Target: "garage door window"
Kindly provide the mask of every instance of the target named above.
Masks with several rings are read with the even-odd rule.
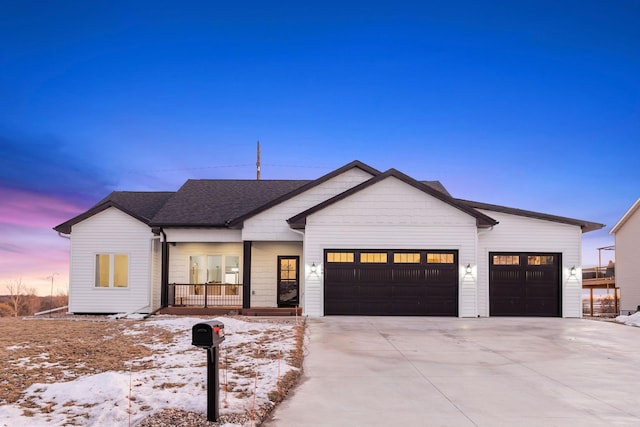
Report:
[[[416,264],[420,263],[421,259],[420,258],[420,253],[394,253],[394,258],[393,262],[397,264]]]
[[[516,255],[494,255],[493,258],[493,265],[520,265],[520,256]]]
[[[354,263],[354,252],[327,252],[327,263]]]
[[[528,256],[528,265],[551,265],[555,264],[555,260],[553,255],[543,255],[541,256]]]
[[[454,264],[454,253],[427,253],[427,264]]]
[[[387,253],[360,253],[360,263],[387,263]]]

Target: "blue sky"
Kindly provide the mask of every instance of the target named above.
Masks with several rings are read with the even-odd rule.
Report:
[[[67,282],[67,243],[50,228],[93,205],[112,190],[175,190],[188,178],[254,178],[256,140],[262,141],[262,179],[313,179],[357,158],[380,170],[393,167],[418,179],[439,180],[457,197],[605,223],[605,229],[585,235],[584,265],[597,264],[597,247],[614,243],[608,231],[640,195],[640,24],[640,3],[634,0],[610,2],[596,1],[306,2],[243,2],[193,1],[182,2],[28,1],[2,5],[0,24],[0,236],[0,285],[20,277],[29,284],[46,289],[51,273],[62,288]]]

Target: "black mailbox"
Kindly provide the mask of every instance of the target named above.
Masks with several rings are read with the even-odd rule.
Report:
[[[224,339],[224,323],[217,321],[211,321],[196,324],[192,328],[192,345],[198,347],[207,349],[207,420],[215,422],[218,421],[219,411],[219,381],[218,377],[219,359],[218,348]]]
[[[217,347],[224,339],[224,326],[223,322],[213,321],[198,323],[192,327],[192,345],[203,348]]]

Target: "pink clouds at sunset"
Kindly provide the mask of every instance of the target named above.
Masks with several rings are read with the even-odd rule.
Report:
[[[66,290],[68,283],[68,240],[57,236],[52,227],[78,214],[86,208],[53,195],[45,195],[32,191],[0,187],[0,198],[4,201],[0,206],[0,232],[2,236],[0,243],[0,294],[4,293],[6,284],[20,280],[28,288],[35,288],[39,295],[48,295],[51,291],[51,277],[54,273],[54,293],[60,290]]]

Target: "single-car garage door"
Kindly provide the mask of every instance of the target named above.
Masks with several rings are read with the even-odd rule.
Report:
[[[490,316],[539,316],[556,317],[561,315],[560,254],[554,253],[490,253],[490,278],[489,282],[490,294]]]
[[[458,251],[428,250],[344,250],[325,250],[325,262],[324,303],[325,315],[413,315],[458,316]]]

